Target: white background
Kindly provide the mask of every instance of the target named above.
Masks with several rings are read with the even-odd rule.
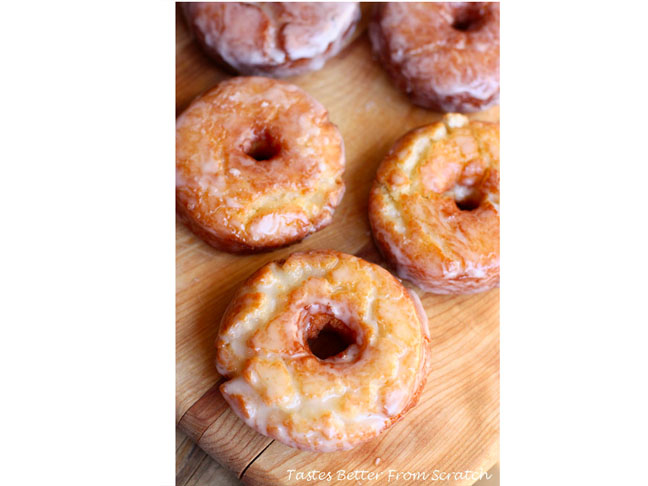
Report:
[[[174,484],[174,106],[174,4],[169,2],[12,2],[3,6],[0,40],[2,74],[0,112],[2,205],[1,276],[2,472],[3,484],[166,485]],[[646,484],[647,298],[648,146],[645,8],[640,2],[504,2],[502,8],[501,113],[502,155],[502,484]]]

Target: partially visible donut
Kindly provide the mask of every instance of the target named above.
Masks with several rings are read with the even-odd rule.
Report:
[[[399,277],[412,281],[425,291],[442,294],[480,292],[497,286],[499,282],[499,130],[498,124],[472,121],[460,114],[447,114],[442,121],[416,129],[406,134],[395,143],[380,166],[370,194],[369,217],[374,238],[383,255],[395,268]]]
[[[382,3],[375,6],[369,28],[369,35],[375,53],[394,81],[398,88],[407,94],[416,105],[443,112],[474,112],[483,110],[499,102],[499,3],[464,2],[448,3],[430,3]]]
[[[217,342],[217,370],[227,379],[220,387],[223,396],[240,418],[257,431],[290,446],[306,450],[324,452],[349,449],[378,435],[402,417],[417,401],[427,374],[429,335],[426,316],[417,296],[409,291],[385,269],[353,256],[332,251],[313,251],[291,255],[287,260],[269,263],[252,275],[240,288],[223,316]]]
[[[183,4],[184,12],[190,26],[206,53],[226,68],[245,75],[263,75],[277,77],[286,77],[320,69],[328,59],[336,55],[346,44],[354,32],[361,15],[359,2],[325,3],[260,2],[256,3],[233,2],[229,3],[193,2]]]
[[[221,83],[194,101],[176,121],[176,197],[178,214],[197,235],[216,248],[232,252],[251,252],[280,247],[300,240],[331,222],[334,210],[341,200],[344,192],[343,174],[345,163],[343,140],[336,126],[330,122],[325,108],[297,86],[268,78],[252,77],[236,77]]]

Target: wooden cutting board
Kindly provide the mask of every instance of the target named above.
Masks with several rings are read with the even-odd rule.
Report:
[[[471,296],[441,296],[420,294],[430,322],[432,347],[432,367],[418,405],[386,433],[351,451],[336,453],[309,453],[293,449],[253,431],[232,413],[217,389],[222,380],[214,368],[214,343],[222,313],[240,283],[263,264],[303,249],[333,249],[382,263],[372,241],[367,216],[368,192],[377,167],[394,140],[413,127],[439,120],[442,115],[415,107],[393,87],[383,70],[373,59],[363,23],[351,45],[317,72],[289,79],[315,97],[329,110],[331,120],[339,127],[344,139],[348,159],[345,173],[346,193],[331,225],[298,244],[269,253],[241,256],[216,251],[191,233],[183,224],[177,223],[176,278],[176,356],[177,420],[179,427],[215,459],[238,475],[246,485],[318,484],[289,477],[289,470],[333,472],[333,480],[321,484],[387,484],[389,469],[401,472],[429,472],[488,471],[499,458],[499,289]],[[228,76],[205,57],[190,35],[180,13],[176,9],[176,110],[179,115],[194,97]],[[381,472],[380,480],[337,479],[338,470]],[[478,120],[499,121],[499,107],[470,116]],[[471,477],[433,483],[464,485],[475,482]],[[419,484],[405,479],[391,480],[389,484]]]

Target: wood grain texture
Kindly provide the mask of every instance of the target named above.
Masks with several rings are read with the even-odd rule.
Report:
[[[176,434],[176,486],[206,486],[210,485],[229,486],[240,486],[241,482],[233,472],[221,466],[196,445],[194,441],[178,428]]]
[[[393,142],[408,129],[440,119],[442,115],[415,107],[393,87],[383,70],[373,59],[366,34],[361,32],[347,48],[320,71],[288,80],[303,88],[328,108],[331,120],[338,126],[345,140],[347,160],[345,176],[346,193],[331,225],[296,245],[269,253],[241,256],[218,252],[198,239],[181,223],[177,224],[176,245],[176,356],[177,420],[179,427],[213,457],[249,485],[296,484],[287,480],[287,469],[310,470],[366,469],[379,471],[389,469],[459,471],[467,469],[488,469],[498,460],[499,414],[499,290],[471,296],[421,296],[431,324],[433,366],[418,406],[386,433],[351,452],[319,454],[297,451],[258,434],[243,424],[226,405],[216,386],[222,380],[214,366],[214,343],[220,318],[238,285],[261,265],[299,250],[331,248],[381,262],[371,239],[367,215],[367,197],[377,167]],[[176,110],[178,114],[199,94],[228,76],[204,56],[189,34],[177,10],[176,33]],[[499,108],[495,107],[470,118],[493,121],[499,120]],[[473,481],[456,481],[450,484],[469,484]]]

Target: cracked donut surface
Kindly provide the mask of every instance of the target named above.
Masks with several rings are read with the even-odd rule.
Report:
[[[369,217],[374,238],[383,255],[394,267],[400,277],[411,281],[424,290],[435,293],[472,293],[487,290],[499,285],[499,125],[492,123],[472,121],[460,114],[446,114],[442,121],[410,131],[397,141],[379,167],[370,195]]]
[[[176,190],[177,212],[193,231],[214,247],[230,252],[250,252],[279,247],[295,242],[330,223],[335,209],[344,194],[343,174],[345,161],[343,140],[336,126],[330,122],[325,108],[297,86],[271,79],[256,77],[237,77],[221,83],[193,102],[176,121]]]
[[[217,369],[227,380],[219,387],[224,397],[239,417],[258,432],[300,449],[323,452],[349,449],[378,435],[396,421],[416,403],[426,377],[429,339],[427,319],[417,296],[409,291],[385,269],[353,256],[332,251],[312,251],[292,254],[287,260],[267,264],[250,277],[240,288],[223,316],[217,342]],[[315,356],[311,340],[325,332],[343,334],[346,343],[331,356]]]
[[[226,68],[242,74],[281,77],[296,75],[321,68],[328,59],[336,55],[346,44],[354,32],[361,15],[359,2],[321,3],[277,2],[230,2],[226,3],[212,2],[183,3],[185,17],[204,50],[214,59]]]
[[[399,89],[407,94],[416,105],[444,112],[473,112],[485,109],[499,103],[499,2],[456,2],[414,3],[382,3],[375,6],[369,28],[369,35],[375,53]]]

